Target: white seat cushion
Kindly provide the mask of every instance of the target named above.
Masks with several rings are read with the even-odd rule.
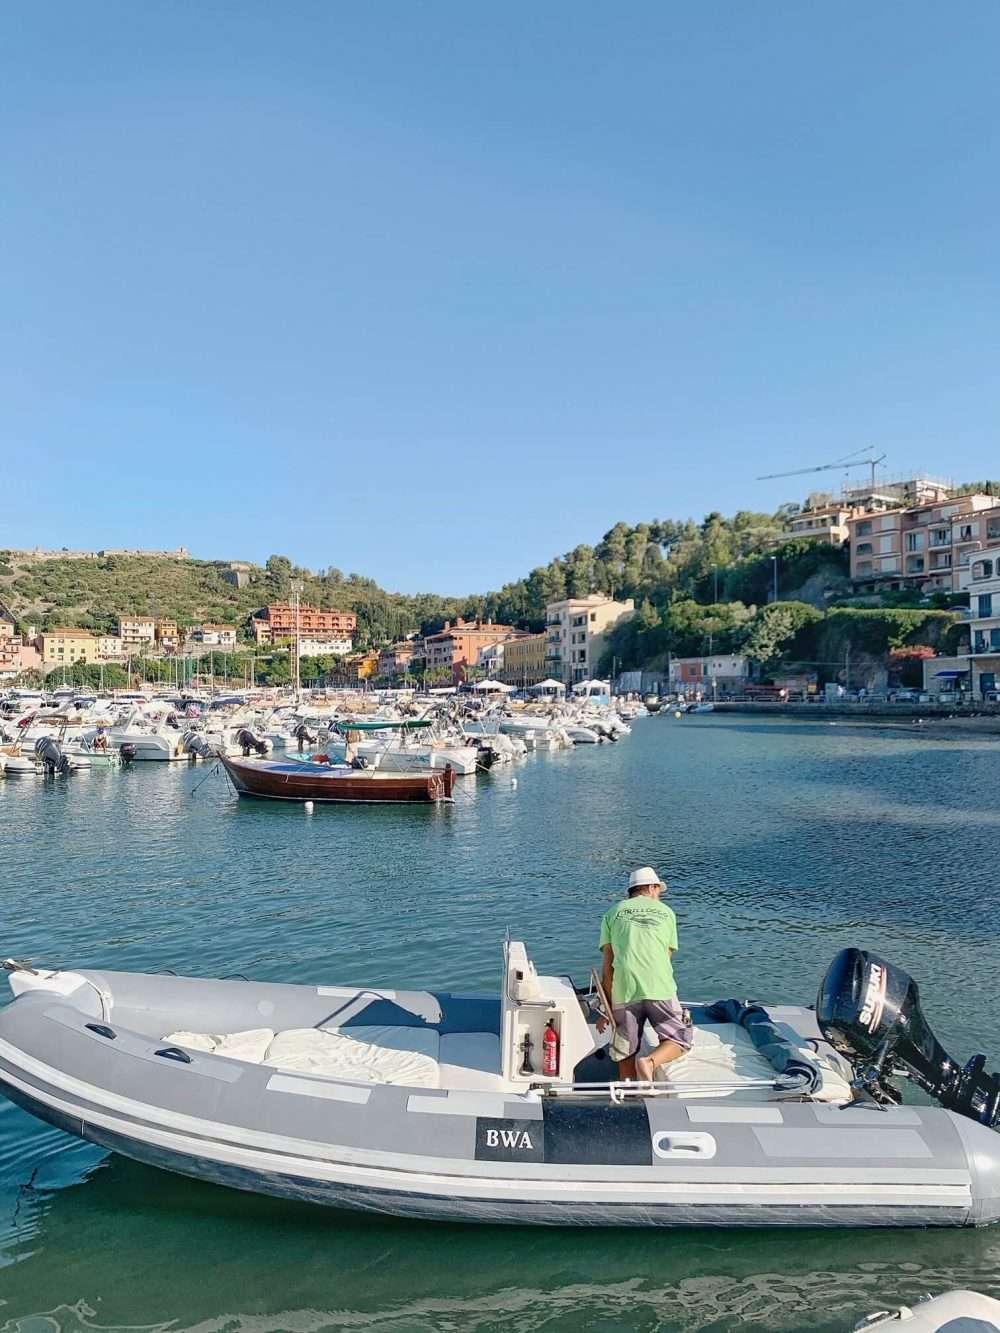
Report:
[[[766,1058],[755,1048],[746,1029],[734,1024],[695,1025],[693,1047],[685,1056],[657,1070],[656,1080],[668,1082],[682,1098],[716,1097],[723,1096],[741,1102],[766,1100],[775,1094],[760,1084],[773,1082],[779,1076]],[[820,1066],[823,1077],[821,1088],[812,1095],[815,1101],[842,1101],[851,1099],[850,1087],[831,1061],[804,1047],[803,1054]],[[655,1042],[649,1039],[654,1035],[647,1028],[643,1043],[643,1051],[651,1050]]]
[[[262,1063],[267,1049],[276,1034],[270,1029],[254,1029],[228,1034],[208,1034],[185,1031],[174,1032],[163,1038],[166,1042],[191,1049],[215,1054],[256,1064]]]
[[[256,1064],[262,1063],[266,1052],[276,1034],[270,1029],[255,1029],[223,1035],[215,1049],[215,1054]]]
[[[386,1083],[437,1088],[439,1084],[437,1054],[440,1035],[433,1029],[385,1026],[344,1029],[296,1029],[279,1032],[268,1048],[263,1063],[288,1072],[300,1072],[358,1082]]]

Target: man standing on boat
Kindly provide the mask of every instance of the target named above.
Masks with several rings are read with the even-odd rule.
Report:
[[[630,874],[627,897],[603,915],[599,944],[603,954],[602,985],[612,1005],[617,1034],[615,1045],[622,1054],[619,1066],[621,1078],[651,1081],[657,1068],[681,1057],[692,1047],[693,1031],[689,1015],[679,1004],[671,957],[679,945],[674,911],[660,900],[665,887],[654,869],[643,866]],[[659,1043],[648,1056],[638,1056],[645,1022],[651,1023]]]

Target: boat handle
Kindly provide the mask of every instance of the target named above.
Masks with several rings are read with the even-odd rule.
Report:
[[[116,1039],[117,1034],[111,1027],[104,1024],[96,1023],[88,1023],[84,1025],[86,1029],[102,1037],[112,1040]]]
[[[661,1131],[653,1134],[652,1147],[654,1156],[659,1159],[690,1159],[698,1158],[705,1160],[713,1158],[716,1154],[717,1146],[714,1137],[710,1134],[702,1132],[681,1132]]]
[[[172,1046],[156,1050],[154,1055],[181,1063],[188,1064],[192,1063],[191,1057],[188,1053],[176,1046]]]

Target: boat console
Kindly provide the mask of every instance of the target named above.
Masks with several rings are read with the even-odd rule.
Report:
[[[509,940],[504,943],[501,1000],[501,1047],[502,1077],[509,1087],[522,1089],[532,1085],[572,1082],[575,1067],[595,1050],[595,1042],[570,977],[539,976],[522,942]],[[551,1024],[558,1039],[556,1073],[544,1073],[543,1053],[546,1028]]]

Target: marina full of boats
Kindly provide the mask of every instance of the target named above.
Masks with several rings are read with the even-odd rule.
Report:
[[[123,764],[221,762],[238,794],[269,799],[312,801],[402,802],[450,800],[456,780],[516,762],[530,751],[551,751],[585,745],[613,744],[628,737],[634,719],[648,715],[642,701],[589,691],[567,700],[521,698],[472,692],[421,696],[408,692],[319,691],[297,699],[277,692],[235,692],[223,695],[126,692],[94,696],[66,687],[50,693],[14,689],[0,696],[0,776],[7,778],[66,777],[78,770],[119,767]]]

